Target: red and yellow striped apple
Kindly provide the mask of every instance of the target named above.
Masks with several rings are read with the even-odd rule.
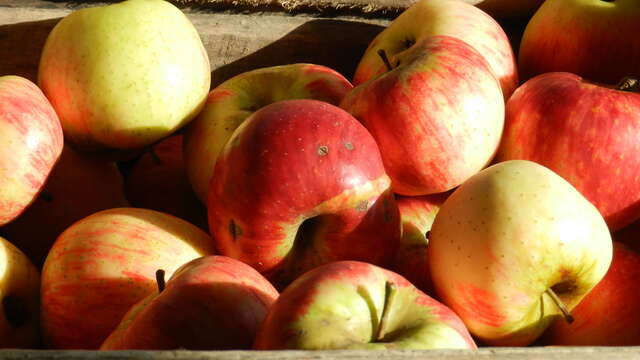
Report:
[[[640,156],[640,141],[640,95],[637,84],[635,92],[632,85],[627,92],[590,82],[574,74],[558,72],[539,75],[523,84],[507,103],[504,135],[496,157],[496,161],[515,159],[531,160],[546,166],[567,180],[598,208],[613,232],[640,218]]]
[[[212,242],[209,236],[196,226],[170,215],[148,209],[130,208],[115,208],[98,212],[76,222],[59,236],[48,255],[42,271],[41,306],[42,333],[45,346],[49,348],[80,349],[97,349],[131,307],[143,298],[157,290],[155,273],[157,269],[164,269],[169,276],[179,267],[190,260],[213,253]]]
[[[2,154],[0,158],[0,206],[0,226],[8,223],[20,215],[39,193],[62,151],[63,145],[63,133],[57,114],[40,89],[33,82],[18,76],[1,76],[0,81],[0,134],[2,141]]]
[[[298,278],[284,290],[269,311],[257,335],[254,348],[260,350],[297,349],[308,350],[351,349],[445,349],[449,348],[476,349],[475,344],[464,324],[454,312],[422,292],[398,274],[371,264],[357,261],[337,261],[317,267]]]
[[[345,97],[340,106],[348,111],[365,125],[379,145],[386,170],[393,182],[393,192],[404,195],[423,195],[444,192],[456,187],[489,163],[493,157],[500,141],[504,119],[504,102],[499,83],[484,58],[473,48],[461,40],[448,36],[435,36],[424,39],[390,58],[389,62],[393,69],[357,86]]]
[[[315,99],[338,105],[346,93],[352,89],[352,84],[337,72],[327,67],[313,64],[298,63],[257,69],[240,74],[222,83],[210,92],[203,110],[186,129],[184,137],[184,158],[188,176],[194,190],[200,200],[206,204],[209,185],[217,158],[234,131],[246,118],[260,108],[274,102],[289,99]]]
[[[101,346],[101,350],[142,349],[153,350],[170,350],[174,349],[211,350],[251,349],[257,332],[269,309],[278,297],[278,292],[265,278],[249,265],[228,257],[211,255],[199,258],[189,262],[177,269],[163,288],[162,279],[159,279],[159,291],[140,301],[125,315],[120,324]]]
[[[277,288],[281,288],[309,269],[331,261],[351,259],[387,265],[397,248],[401,230],[398,209],[374,139],[360,123],[345,111],[336,106],[317,100],[282,100],[261,108],[238,127],[218,158],[211,183],[208,201],[209,227],[219,253],[245,262],[253,266],[270,279]]]
[[[505,101],[518,85],[518,73],[515,56],[507,35],[499,24],[492,17],[473,5],[457,0],[422,0],[416,2],[402,13],[369,44],[355,71],[353,82],[356,86],[366,81],[385,73],[387,69],[378,52],[383,50],[389,58],[395,57],[428,38],[435,36],[449,36],[457,38],[469,44],[484,57],[493,73],[500,82]]]

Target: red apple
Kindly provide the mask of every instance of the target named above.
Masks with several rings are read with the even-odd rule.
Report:
[[[63,146],[63,137],[61,125],[55,111],[40,89],[33,82],[18,76],[1,76],[0,81],[0,135],[3,146],[0,156],[0,167],[2,171],[0,175],[0,226],[6,224],[19,216],[34,199],[43,186],[55,163],[61,154]]]
[[[129,206],[124,194],[122,176],[115,163],[101,160],[90,154],[78,152],[66,144],[58,161],[51,172],[41,193],[17,219],[1,228],[0,232],[16,245],[41,269],[47,255],[56,238],[67,228],[75,222],[98,211],[118,207]]]
[[[429,270],[428,259],[428,239],[431,226],[440,207],[451,192],[422,196],[397,196],[396,198],[402,222],[402,236],[398,250],[390,269],[404,277],[419,289],[430,295],[434,293]]]
[[[151,209],[167,213],[179,217],[207,230],[207,216],[206,209],[196,196],[186,174],[182,151],[183,135],[173,135],[156,144],[139,158],[128,172],[125,181],[125,188],[127,199],[131,202],[132,206]]]
[[[569,325],[563,321],[555,321],[545,335],[542,344],[558,345],[619,346],[636,346],[640,344],[640,290],[635,286],[640,280],[640,254],[632,250],[622,243],[613,241],[613,257],[611,265],[606,275],[580,303],[572,312],[575,321]]]
[[[161,279],[159,291],[142,300],[127,313],[116,330],[105,340],[100,349],[105,350],[133,349],[166,350],[176,349],[207,350],[251,349],[258,329],[268,310],[278,297],[278,292],[268,281],[253,268],[242,262],[223,256],[206,256],[191,261],[177,269],[163,290]]]
[[[146,209],[130,208],[116,208],[98,212],[75,223],[59,236],[48,255],[42,271],[41,304],[42,331],[45,345],[50,348],[79,349],[96,349],[115,328],[126,313],[133,305],[157,289],[155,275],[156,269],[164,269],[170,277],[179,266],[193,259],[213,253],[211,238],[194,225],[170,215]]]
[[[400,236],[400,220],[394,197],[390,190],[390,180],[385,172],[376,143],[364,127],[344,110],[325,102],[314,100],[285,100],[265,106],[250,117],[236,130],[218,158],[211,183],[208,204],[210,231],[220,253],[243,261],[255,267],[280,288],[307,270],[330,261],[350,259],[367,261],[378,264],[387,264],[395,252]]]
[[[270,309],[258,333],[254,347],[259,350],[296,349],[310,350],[349,349],[433,349],[451,348],[474,349],[476,345],[460,318],[448,308],[417,289],[400,275],[368,263],[353,261],[339,261],[320,266],[304,274],[287,287]]]
[[[196,194],[202,202],[206,204],[210,180],[214,170],[215,162],[227,141],[235,130],[247,117],[260,108],[274,102],[289,99],[315,99],[338,105],[347,92],[353,88],[350,82],[337,72],[325,66],[305,63],[297,63],[256,69],[242,73],[222,83],[209,93],[204,109],[186,128],[184,143],[184,159],[189,179]]]
[[[507,103],[504,135],[495,161],[521,159],[532,160],[549,168],[567,180],[598,208],[613,232],[640,217],[640,182],[638,178],[640,143],[640,94],[632,91],[624,91],[590,82],[574,74],[558,72],[540,75],[528,81],[519,88]]]
[[[433,36],[449,36],[458,38],[474,48],[487,62],[491,70],[500,82],[505,101],[518,85],[518,75],[515,56],[507,35],[499,24],[489,15],[473,5],[457,0],[418,0],[402,13],[384,30],[371,42],[356,68],[353,83],[357,86],[386,72],[387,68],[377,52],[383,50],[389,58],[398,56],[412,47]]]
[[[546,0],[528,23],[521,40],[518,61],[518,66],[521,76],[525,80],[540,74],[559,71],[574,73],[592,81],[614,84],[624,76],[640,76],[640,3],[636,0]]]
[[[461,40],[447,36],[434,36],[417,43],[389,59],[394,68],[375,78],[359,85],[345,97],[341,105],[365,125],[379,145],[385,167],[393,182],[394,192],[404,195],[423,195],[444,192],[457,186],[488,164],[493,157],[500,141],[504,118],[504,102],[499,83],[484,58],[473,48]]]

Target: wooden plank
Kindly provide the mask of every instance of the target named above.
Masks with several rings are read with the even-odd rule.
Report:
[[[640,359],[640,347],[574,347],[540,348],[482,348],[474,351],[462,350],[397,350],[375,351],[291,351],[159,351],[108,351],[104,352],[94,351],[14,350],[0,350],[0,358],[7,360],[72,360],[81,359],[104,360],[122,360],[127,359],[150,360],[185,360],[189,359],[198,360],[274,360],[278,359],[307,360],[325,360],[329,359],[344,360],[410,360],[419,359],[476,360],[492,359],[507,360],[599,360],[603,359],[616,360]]]

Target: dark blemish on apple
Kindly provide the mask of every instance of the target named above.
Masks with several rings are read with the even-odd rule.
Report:
[[[364,201],[360,201],[356,206],[355,209],[360,212],[366,212],[369,206],[369,202],[366,200],[362,200]]]
[[[317,154],[320,156],[324,156],[328,155],[329,150],[327,145],[322,145],[318,147]]]
[[[345,148],[350,151],[354,149],[354,147],[352,143],[351,142],[348,142],[344,143]]]
[[[428,239],[430,238],[430,230],[428,230],[425,234],[425,238]]]
[[[27,323],[29,319],[29,312],[26,305],[25,300],[21,297],[14,295],[9,294],[3,298],[2,303],[4,313],[5,317],[9,323],[13,328],[17,328],[21,327]]]
[[[229,224],[229,225],[228,229],[234,241],[239,237],[242,235],[242,229],[237,225],[233,219],[232,219]]]

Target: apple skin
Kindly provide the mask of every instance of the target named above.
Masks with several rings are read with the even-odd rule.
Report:
[[[432,297],[434,292],[429,271],[428,259],[428,234],[439,208],[450,194],[450,192],[423,196],[395,196],[400,213],[402,225],[402,236],[398,250],[390,269],[409,280],[416,287]]]
[[[507,103],[504,134],[495,161],[522,159],[534,161],[549,168],[567,180],[598,208],[612,231],[619,229],[640,217],[640,184],[637,180],[637,170],[640,165],[640,143],[636,140],[640,134],[640,93],[621,91],[585,80],[574,74],[558,72],[539,75],[523,84]]]
[[[279,295],[277,291],[265,278],[249,265],[228,257],[211,255],[190,261],[176,270],[163,291],[150,295],[132,308],[125,316],[116,330],[105,340],[100,349],[107,350],[141,349],[156,350],[186,349],[191,350],[216,350],[251,349],[257,332],[269,309]]]
[[[340,106],[345,109],[365,125],[378,143],[387,172],[392,179],[394,192],[398,194],[415,196],[445,192],[457,186],[488,164],[494,156],[500,141],[504,119],[504,102],[499,84],[483,57],[470,46],[458,39],[447,36],[434,36],[415,44],[409,49],[390,58],[390,63],[400,65],[380,76],[357,86],[345,97]]]
[[[474,337],[491,346],[524,346],[533,342],[561,312],[547,291],[551,288],[570,312],[603,277],[610,265],[612,254],[612,240],[606,224],[596,208],[565,180],[542,165],[527,160],[511,160],[492,165],[470,178],[450,195],[441,207],[431,228],[428,259],[434,286],[440,299],[461,317]]]
[[[540,74],[551,72],[571,72],[593,81],[615,85],[623,76],[638,76],[640,67],[640,26],[640,2],[633,0],[617,0],[613,1],[593,0],[549,0],[544,2],[527,24],[521,40],[518,58],[518,67],[523,81]]]
[[[98,212],[76,222],[59,236],[48,255],[42,271],[41,304],[42,333],[46,347],[56,349],[97,349],[131,307],[143,298],[157,290],[155,275],[156,269],[164,269],[169,277],[180,266],[193,259],[213,253],[212,242],[209,236],[194,225],[170,215],[148,209],[128,208],[116,208]]]
[[[0,160],[0,166],[3,170],[0,177],[0,226],[8,223],[20,215],[39,193],[62,151],[63,145],[63,134],[60,122],[55,111],[40,89],[32,82],[22,77],[9,75],[0,77],[0,135],[3,145]]]
[[[183,135],[172,135],[155,144],[137,160],[129,170],[125,179],[125,190],[127,199],[131,202],[132,206],[160,211],[178,217],[198,226],[208,232],[207,217],[207,211],[195,194],[187,176],[183,155]]]
[[[130,206],[124,194],[123,178],[115,163],[111,161],[103,161],[90,154],[77,151],[65,144],[59,159],[53,168],[41,192],[21,215],[10,223],[0,228],[0,233],[21,249],[31,260],[37,268],[41,269],[49,251],[58,236],[67,228],[77,221],[98,211],[112,208]]]
[[[386,72],[386,67],[377,52],[383,48],[389,59],[430,37],[435,36],[449,36],[457,38],[470,45],[484,57],[493,73],[500,82],[505,102],[518,85],[518,73],[516,65],[516,58],[508,38],[501,26],[490,16],[475,6],[461,1],[451,0],[422,0],[416,2],[402,13],[384,30],[371,42],[357,66],[353,80],[355,86],[359,85]]]
[[[376,264],[388,264],[395,252],[399,241],[401,229],[399,212],[374,139],[358,121],[339,107],[317,100],[302,99],[280,101],[261,108],[237,128],[218,159],[211,183],[208,201],[209,228],[219,254],[238,259],[254,267],[281,289],[305,271],[327,262],[347,259],[367,261]]]
[[[145,147],[165,137],[190,121],[200,110],[204,104],[211,82],[210,64],[205,49],[195,28],[181,10],[166,0],[129,0],[120,3],[86,8],[72,12],[57,23],[47,38],[41,56],[38,74],[38,82],[60,117],[66,140],[83,149],[132,149]]]
[[[0,238],[0,266],[2,279],[0,281],[0,295],[1,299],[0,306],[0,349],[14,348],[33,349],[40,345],[39,311],[40,281],[40,276],[36,268],[24,253],[4,238]]]
[[[368,263],[356,261],[337,261],[320,266],[302,275],[284,290],[269,311],[257,335],[254,348],[260,350],[298,349],[307,350],[352,349],[423,349],[450,348],[475,349],[476,345],[459,317],[452,311],[419,290],[400,275]],[[389,291],[387,284],[392,284],[396,292],[391,301],[387,300]],[[386,321],[381,320],[383,312],[387,313]]]
[[[640,254],[632,250],[622,243],[613,241],[613,257],[611,265],[606,275],[572,312],[575,321],[571,324],[558,320],[553,323],[544,335],[542,344],[548,345],[595,346],[635,346],[640,345],[640,310],[637,305],[640,301],[640,292],[635,285],[640,278]]]
[[[298,63],[257,69],[240,74],[224,82],[210,92],[202,112],[187,126],[184,137],[184,159],[189,179],[196,194],[202,202],[206,204],[210,180],[213,174],[215,163],[224,146],[236,128],[250,115],[258,109],[273,102],[291,99],[314,99],[328,102],[336,106],[353,87],[350,82],[337,72],[325,66],[305,63]]]

